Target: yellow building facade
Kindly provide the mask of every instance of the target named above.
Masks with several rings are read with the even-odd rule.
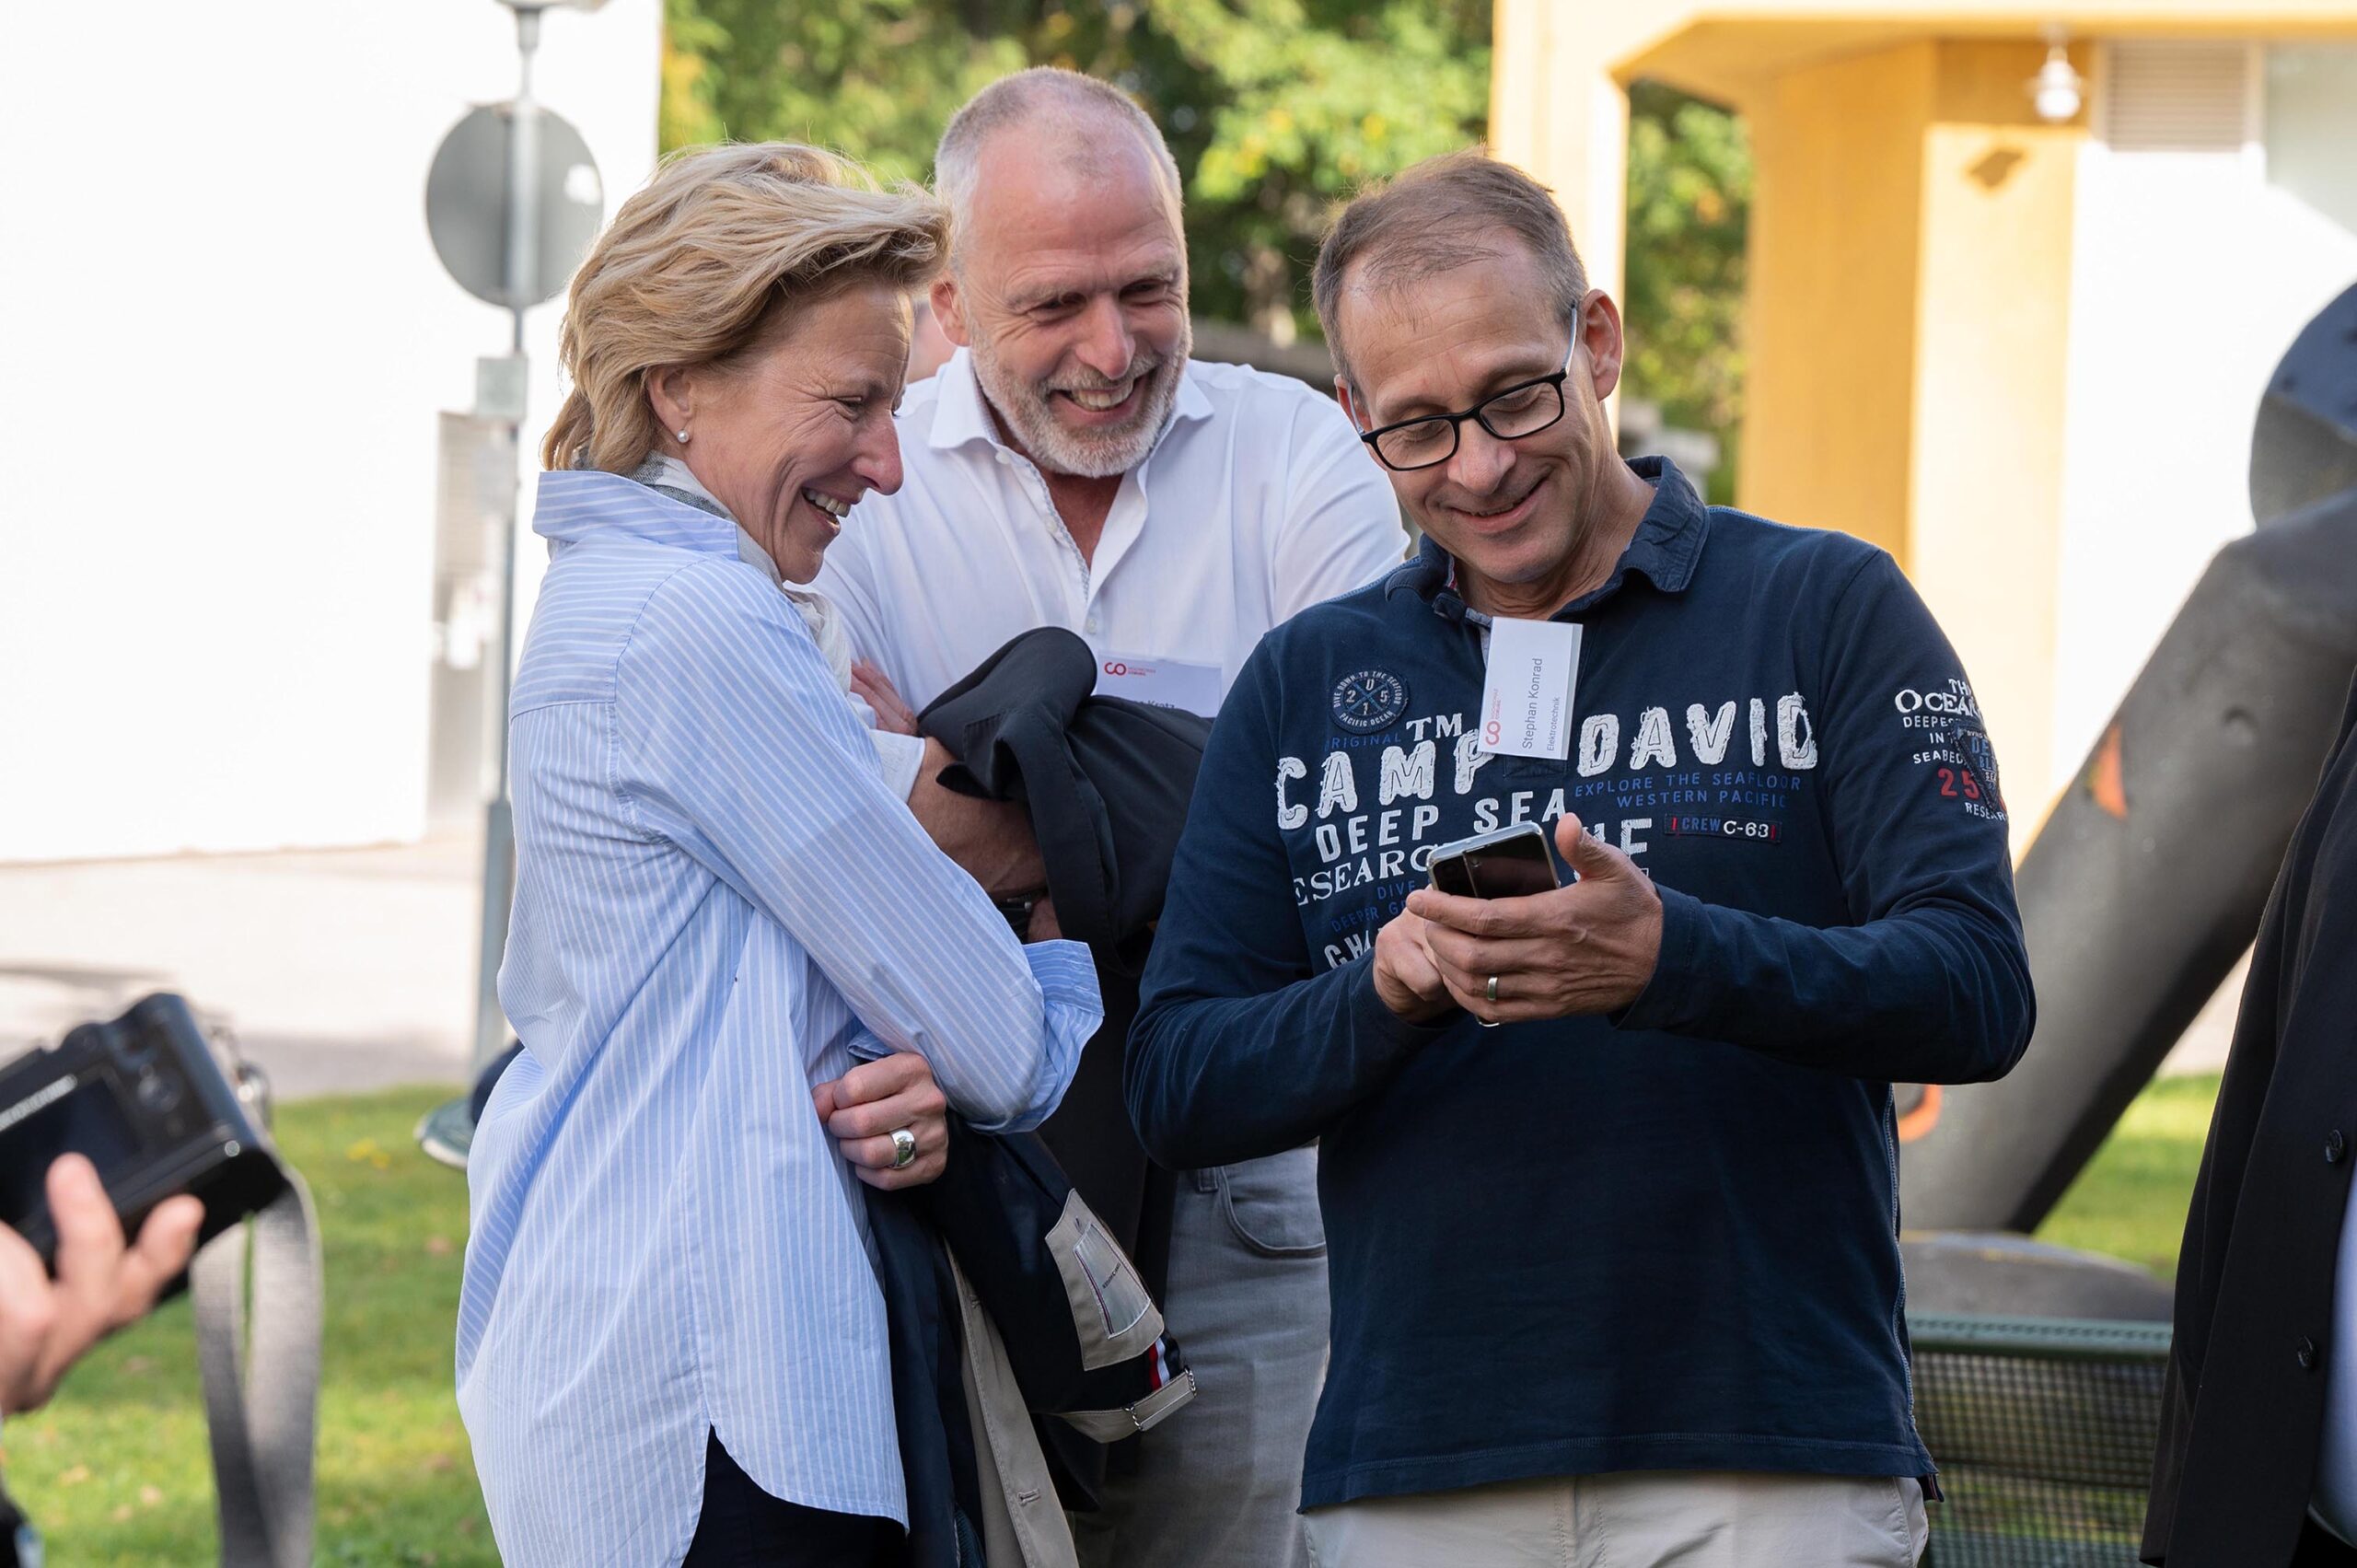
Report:
[[[1858,0],[1601,3],[1498,0],[1492,120],[1494,147],[1555,189],[1597,285],[1612,290],[1645,258],[1623,255],[1627,85],[1651,77],[1730,106],[1746,121],[1756,162],[1745,326],[1747,371],[1737,504],[1782,521],[1842,528],[1892,551],[1960,647],[2003,758],[2021,844],[2218,542],[2252,524],[2236,485],[2264,377],[2302,321],[2357,275],[2357,5],[2346,0],[2020,6]],[[2029,88],[2056,43],[2084,82],[2076,111],[2048,119]],[[2172,399],[2171,368],[2194,389]]]

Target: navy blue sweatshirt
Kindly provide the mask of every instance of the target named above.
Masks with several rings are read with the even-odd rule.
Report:
[[[1996,769],[1968,683],[1927,610],[1886,552],[1840,532],[1790,528],[1703,504],[1672,466],[1639,461],[1656,496],[1609,580],[1557,613],[1585,627],[1569,759],[1492,756],[1475,748],[1484,643],[1436,546],[1376,585],[1307,610],[1267,635],[1220,713],[1194,793],[1127,1059],[1127,1099],[1148,1152],[1178,1168],[1237,1162],[1322,1140],[1318,1186],[1330,1249],[1332,1359],[1306,1453],[1303,1506],[1559,1474],[1686,1469],[1922,1477],[1933,1469],[1912,1425],[1890,1082],[1966,1083],[2007,1072],[2029,1038],[2033,1014]],[[1432,847],[1481,830],[1569,813],[1631,855],[1659,889],[1665,922],[1656,973],[1624,1013],[1480,1028],[1461,1012],[1420,1028],[1386,1010],[1370,978],[1374,935],[1423,883]]]

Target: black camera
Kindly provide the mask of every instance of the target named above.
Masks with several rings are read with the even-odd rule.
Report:
[[[45,1191],[46,1172],[58,1156],[77,1152],[91,1160],[130,1237],[156,1205],[177,1193],[194,1194],[206,1207],[199,1241],[209,1239],[272,1202],[286,1186],[285,1177],[183,998],[161,993],[139,1001],[115,1020],[77,1026],[54,1048],[34,1051],[0,1068],[0,1215],[53,1265],[57,1239]]]

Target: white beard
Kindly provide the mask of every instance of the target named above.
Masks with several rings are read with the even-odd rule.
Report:
[[[1139,412],[1127,427],[1074,433],[1057,420],[1048,393],[1011,374],[979,336],[970,350],[977,378],[988,401],[1015,438],[1043,470],[1079,477],[1104,478],[1124,473],[1140,464],[1151,451],[1169,417],[1191,350],[1191,324],[1185,324],[1171,354],[1146,375]]]

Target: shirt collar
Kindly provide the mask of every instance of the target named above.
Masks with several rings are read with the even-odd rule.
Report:
[[[630,476],[635,481],[668,496],[719,517],[734,518],[726,506],[696,477],[683,461],[665,454],[654,453]],[[739,524],[737,528],[737,552],[739,560],[759,569],[775,587],[785,587],[780,569],[765,549]]]
[[[979,441],[1006,450],[974,370],[970,351],[960,347],[935,373],[939,387],[927,445],[935,449],[948,450]],[[1191,360],[1181,375],[1171,415],[1155,445],[1179,424],[1210,419],[1214,412],[1212,401],[1196,382]]]
[[[549,470],[539,476],[533,530],[553,541],[572,541],[600,534],[617,534],[698,552],[733,556],[737,553],[739,529],[733,519],[620,474],[594,469]]]
[[[684,461],[658,452],[653,453],[629,476],[637,482],[671,494],[674,497],[716,516],[732,517],[726,505],[705,487]]]
[[[960,347],[935,372],[938,388],[935,413],[927,442],[932,448],[946,450],[977,441],[998,445],[998,438],[971,366],[970,352]]]
[[[1665,594],[1680,594],[1689,586],[1707,538],[1711,512],[1686,478],[1667,458],[1655,456],[1627,459],[1629,468],[1655,490],[1635,534],[1603,585],[1556,610],[1556,616],[1584,610],[1618,592],[1630,574],[1637,572]],[[1457,562],[1427,535],[1420,542],[1418,556],[1386,578],[1386,594],[1411,592],[1450,620],[1462,620],[1469,612],[1457,588]]]

